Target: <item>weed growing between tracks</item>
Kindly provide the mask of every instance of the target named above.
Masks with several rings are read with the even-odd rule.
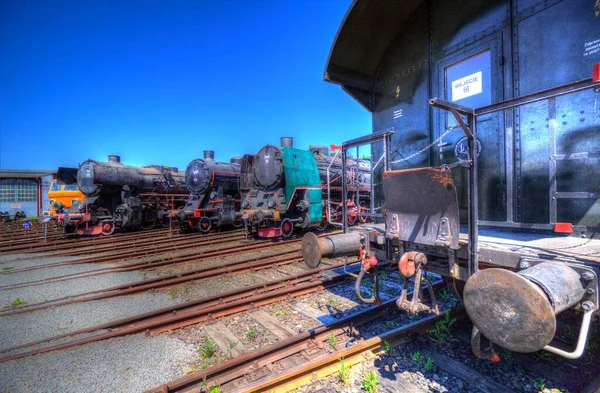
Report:
[[[202,359],[206,360],[211,358],[215,355],[217,348],[216,344],[214,341],[207,337],[205,337],[203,341],[202,345],[198,350],[201,355]]]
[[[348,385],[349,381],[349,374],[348,369],[345,362],[343,358],[341,358],[340,361],[340,367],[337,373],[338,378],[341,385],[344,386]]]
[[[335,351],[337,350],[337,346],[336,337],[334,333],[333,333],[328,336],[328,340],[332,350]]]
[[[429,338],[435,342],[439,344],[443,344],[454,341],[456,342],[460,341],[453,337],[453,333],[449,330],[456,323],[456,318],[449,315],[451,314],[446,314],[443,320],[436,322],[434,328],[428,330]]]
[[[367,371],[363,377],[362,386],[365,390],[368,393],[377,393],[378,391],[378,387],[380,384],[378,377],[378,374],[374,371]]]
[[[10,305],[5,307],[6,308],[15,308],[19,306],[27,304],[27,302],[19,298],[17,298],[11,302]]]

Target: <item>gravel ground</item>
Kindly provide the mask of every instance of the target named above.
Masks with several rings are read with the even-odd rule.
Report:
[[[64,297],[76,295],[86,292],[141,281],[143,277],[137,272],[120,272],[118,273],[106,274],[63,281],[54,282],[41,285],[36,285],[0,291],[0,304],[7,305],[12,301],[17,298],[30,303],[42,302]]]
[[[0,256],[0,267],[4,273],[13,269],[32,267],[53,263],[79,259],[80,257],[50,256],[42,254],[16,254],[12,255],[4,255]],[[0,277],[7,276],[16,276],[16,271],[15,273],[5,274],[0,274]],[[35,258],[21,260],[18,258],[28,258],[35,255]]]
[[[94,343],[83,346],[22,359],[0,364],[0,391],[9,393],[28,392],[58,392],[62,393],[107,392],[113,393],[122,392],[140,392],[164,383],[183,375],[192,363],[199,357],[196,347],[165,335],[154,337],[146,337],[143,333]]]
[[[74,265],[58,266],[57,267],[21,272],[17,272],[10,274],[0,274],[0,286],[19,284],[39,280],[53,278],[59,276],[68,274],[90,272],[107,267],[119,266],[115,264],[78,264]]]
[[[173,305],[182,302],[176,300],[167,293],[142,294],[133,296],[117,297],[53,308],[44,309],[38,311],[1,317],[0,322],[0,348],[6,348],[62,334],[103,323]]]

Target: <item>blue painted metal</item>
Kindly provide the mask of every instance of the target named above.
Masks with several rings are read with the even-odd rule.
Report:
[[[284,168],[286,193],[286,203],[289,203],[290,199],[295,192],[304,194],[305,198],[309,203],[309,214],[310,224],[317,224],[321,222],[322,218],[322,197],[321,182],[318,169],[317,164],[312,152],[288,147],[283,147],[282,152]]]

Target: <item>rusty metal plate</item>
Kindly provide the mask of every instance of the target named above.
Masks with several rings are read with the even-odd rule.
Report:
[[[453,249],[458,249],[459,237],[459,211],[455,186],[449,168],[442,172],[439,168],[420,168],[416,169],[388,171],[383,174],[383,185],[386,207],[387,237],[393,240],[408,241],[419,244],[446,247]]]
[[[482,334],[494,343],[502,347],[513,351],[526,353],[541,350],[552,341],[556,330],[556,317],[546,295],[538,286],[525,278],[509,270],[492,268],[480,271],[469,278],[464,288],[463,303],[471,321],[475,324]]]

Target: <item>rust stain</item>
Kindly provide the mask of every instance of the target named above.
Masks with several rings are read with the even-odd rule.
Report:
[[[429,176],[430,174],[431,179],[447,187],[453,186],[454,184],[452,177],[451,177],[449,169],[448,169],[442,173],[440,170],[434,169],[431,171],[429,171]]]
[[[454,183],[449,169],[447,169],[443,172],[438,168],[413,168],[411,169],[400,170],[386,171],[383,175],[383,179],[387,179],[392,176],[400,174],[404,174],[413,172],[418,173],[426,173],[426,175],[430,177],[430,179],[445,186],[445,187],[454,186]]]

